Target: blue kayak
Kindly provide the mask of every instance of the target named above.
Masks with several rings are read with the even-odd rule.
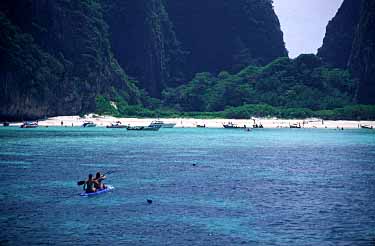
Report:
[[[98,195],[101,194],[106,193],[114,189],[114,187],[110,185],[106,185],[108,186],[104,189],[99,190],[95,192],[89,193],[84,192],[79,195],[81,196],[85,196],[85,197]]]

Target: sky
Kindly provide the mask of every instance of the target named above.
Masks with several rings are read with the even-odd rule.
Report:
[[[304,53],[312,53],[316,54],[317,49],[321,47],[325,33],[326,27],[328,23],[335,15],[343,0],[274,0],[274,8],[277,15],[278,15],[282,30],[284,34],[284,41],[289,52],[289,56],[292,58]]]

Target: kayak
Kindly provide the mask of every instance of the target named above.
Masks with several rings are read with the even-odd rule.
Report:
[[[84,192],[79,195],[81,196],[85,196],[85,197],[98,195],[101,194],[106,193],[114,189],[114,187],[110,185],[106,185],[108,186],[104,189],[99,190],[95,192],[90,193]]]

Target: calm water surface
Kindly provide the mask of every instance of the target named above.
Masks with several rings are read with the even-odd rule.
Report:
[[[268,129],[261,129],[250,132],[225,129],[162,129],[158,132],[128,132],[122,129],[41,128],[35,129],[0,128],[0,186],[0,245],[27,245],[31,244],[82,245],[88,244],[107,245],[317,245],[374,245],[375,235],[375,131],[368,130]],[[108,176],[107,183],[116,187],[113,192],[90,198],[79,197],[81,190],[75,183],[98,170],[114,172]],[[152,199],[152,204],[147,204],[146,199]]]

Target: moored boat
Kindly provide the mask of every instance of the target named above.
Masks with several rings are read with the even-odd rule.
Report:
[[[108,128],[127,128],[127,126],[123,125],[122,124],[120,121],[118,121],[114,123],[111,123],[111,125],[105,127]]]
[[[88,122],[84,122],[82,126],[83,127],[96,127],[96,124],[91,121],[86,121]]]
[[[144,126],[127,126],[127,128],[125,129],[130,130],[143,130]]]
[[[152,126],[160,126],[162,128],[172,128],[177,124],[175,123],[166,123],[160,120],[155,120],[151,122],[149,126],[151,127]]]
[[[154,126],[148,125],[150,126],[127,126],[126,129],[130,131],[157,131],[162,127],[159,125],[152,125]]]
[[[3,122],[3,126],[6,127],[10,125],[10,123],[8,122]]]
[[[367,125],[361,125],[360,127],[364,129],[373,129],[373,126]]]
[[[32,122],[26,121],[19,127],[24,128],[36,128],[38,127],[38,123],[36,122]]]
[[[299,128],[297,129],[301,128],[301,126],[299,122],[298,124],[292,124],[288,127],[293,128]]]

